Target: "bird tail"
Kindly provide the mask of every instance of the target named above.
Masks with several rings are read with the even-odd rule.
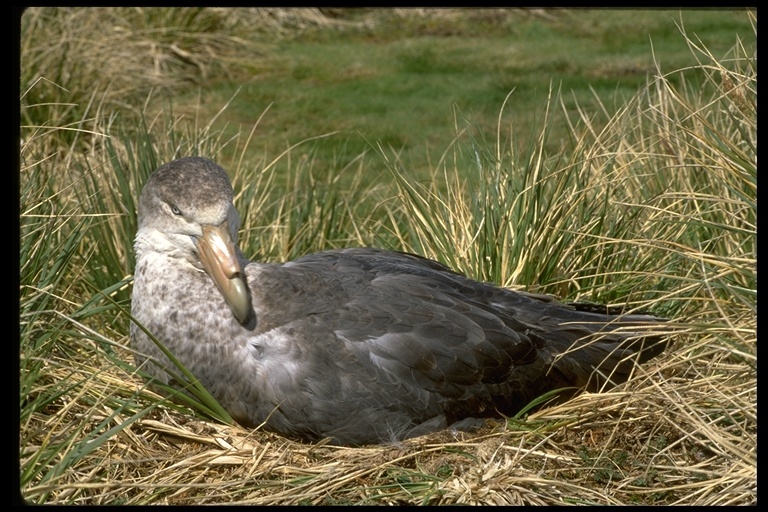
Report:
[[[664,327],[664,319],[643,315],[618,316],[607,324],[603,321],[596,325],[594,332],[576,339],[563,339],[554,344],[555,355],[552,365],[552,371],[559,373],[574,386],[592,392],[604,391],[628,380],[632,374],[636,365],[644,363],[660,355],[668,346],[670,339],[659,330]],[[583,328],[586,324],[580,322],[579,327]]]

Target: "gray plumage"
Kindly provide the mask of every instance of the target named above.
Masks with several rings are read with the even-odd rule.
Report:
[[[155,335],[203,384],[238,422],[247,426],[259,426],[290,437],[311,441],[330,437],[334,443],[355,445],[394,441],[455,425],[467,427],[487,417],[511,415],[545,392],[566,386],[594,391],[628,379],[635,360],[644,361],[664,350],[663,339],[633,336],[626,327],[659,323],[661,319],[645,315],[616,316],[594,312],[591,307],[558,303],[548,297],[512,291],[467,278],[434,261],[410,254],[367,248],[355,248],[315,253],[284,264],[248,262],[236,247],[239,217],[232,203],[233,192],[226,171],[210,160],[191,156],[164,164],[150,177],[140,196],[132,315]],[[131,335],[137,363],[158,380],[168,383],[168,375],[161,367],[171,363],[141,329],[132,323]]]

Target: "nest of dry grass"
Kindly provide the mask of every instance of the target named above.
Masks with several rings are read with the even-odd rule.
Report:
[[[51,383],[87,381],[83,391],[32,415],[24,431],[37,433],[38,443],[29,444],[21,460],[34,456],[35,448],[85,422],[94,432],[81,432],[81,438],[120,427],[71,468],[50,482],[30,484],[21,494],[33,501],[46,494],[48,503],[114,504],[155,503],[180,505],[226,503],[271,505],[320,504],[696,504],[720,505],[753,503],[756,498],[756,381],[714,338],[704,336],[696,343],[681,344],[651,364],[640,366],[631,382],[604,394],[583,394],[566,403],[537,411],[523,420],[490,421],[477,433],[444,431],[392,445],[357,448],[301,444],[270,433],[202,420],[183,410],[160,405],[130,424],[131,409],[115,414],[116,395],[140,397],[158,403],[136,375],[98,367],[109,363],[84,357],[79,364],[50,365]]]

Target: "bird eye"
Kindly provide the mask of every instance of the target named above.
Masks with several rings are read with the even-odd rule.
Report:
[[[182,213],[180,209],[176,206],[175,205],[171,205],[171,210],[174,215],[180,216]]]

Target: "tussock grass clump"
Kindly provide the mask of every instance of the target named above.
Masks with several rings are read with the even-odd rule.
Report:
[[[22,17],[22,35],[23,63],[21,67],[22,123],[40,130],[56,132],[64,148],[76,138],[90,140],[84,127],[97,107],[102,111],[110,112],[122,110],[137,111],[136,105],[150,93],[168,95],[192,84],[202,84],[213,77],[230,76],[236,70],[253,70],[268,52],[268,44],[256,41],[248,35],[247,14],[251,11],[244,11],[235,23],[235,17],[212,9],[135,8],[29,8]],[[70,98],[87,98],[85,102],[70,103]]]
[[[556,155],[545,153],[546,115],[537,141],[527,148],[517,148],[500,112],[497,142],[458,139],[434,167],[430,182],[409,182],[402,164],[384,148],[379,153],[393,171],[394,183],[368,184],[365,159],[354,160],[329,179],[314,176],[311,159],[293,159],[293,147],[272,160],[249,161],[244,158],[252,133],[225,136],[208,123],[167,112],[144,117],[134,130],[120,131],[117,118],[97,100],[74,119],[70,104],[35,100],[34,85],[23,96],[30,117],[47,116],[49,124],[22,122],[20,185],[20,495],[27,502],[60,504],[229,503],[270,504],[751,504],[756,501],[757,425],[756,396],[756,59],[739,45],[721,58],[690,37],[686,40],[701,63],[695,68],[660,73],[618,111],[597,123],[585,111],[569,117],[573,147]],[[241,429],[203,402],[178,403],[150,391],[133,365],[127,337],[136,197],[148,174],[166,160],[196,153],[215,159],[231,172],[243,221],[243,251],[257,259],[280,260],[327,247],[370,245],[409,250],[438,259],[476,278],[580,300],[600,301],[668,316],[675,342],[662,356],[638,368],[630,382],[606,393],[581,395],[563,404],[489,423],[477,434],[444,431],[389,446],[353,448],[301,444],[264,432]],[[57,132],[66,127],[72,136],[63,143]],[[561,104],[555,93],[545,110]]]

